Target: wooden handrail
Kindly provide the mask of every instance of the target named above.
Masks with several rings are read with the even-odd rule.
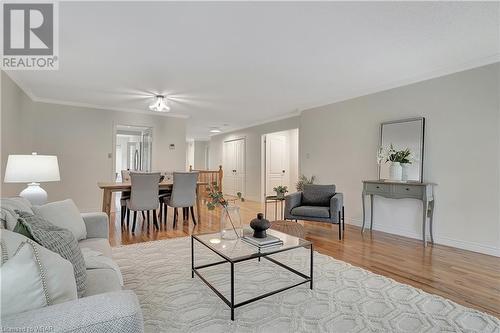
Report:
[[[206,182],[210,185],[214,184],[215,183],[219,187],[219,191],[223,192],[222,191],[223,172],[222,165],[219,165],[219,169],[217,170],[207,170],[193,169],[192,165],[189,166],[189,172],[194,171],[198,172],[198,181],[201,182]]]

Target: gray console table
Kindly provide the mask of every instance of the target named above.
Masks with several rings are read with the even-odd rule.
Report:
[[[436,184],[430,183],[408,182],[395,182],[380,180],[368,180],[363,182],[362,200],[363,208],[363,222],[361,231],[363,234],[365,227],[365,198],[368,194],[370,197],[370,205],[371,213],[370,230],[372,230],[373,225],[374,195],[396,199],[409,198],[421,200],[423,204],[422,231],[422,238],[424,246],[426,246],[426,227],[427,217],[429,217],[429,226],[431,243],[433,243],[433,221],[434,203],[433,186]]]

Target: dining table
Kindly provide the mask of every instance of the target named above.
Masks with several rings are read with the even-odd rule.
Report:
[[[111,222],[111,215],[112,193],[117,192],[131,191],[131,184],[129,180],[124,182],[98,182],[97,185],[99,188],[103,190],[102,208],[102,212],[106,213]],[[200,211],[201,204],[200,195],[200,187],[209,185],[207,182],[202,182],[198,181],[196,188],[196,202],[197,220],[200,221],[200,217],[201,215]],[[169,180],[165,180],[159,183],[159,189],[164,190],[173,189],[173,182],[170,178]]]

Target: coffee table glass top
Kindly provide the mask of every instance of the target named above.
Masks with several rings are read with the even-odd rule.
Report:
[[[230,240],[221,238],[219,233],[193,235],[193,237],[229,261],[238,261],[247,259],[252,257],[256,258],[263,255],[267,255],[301,247],[308,247],[312,242],[293,236],[274,230],[268,229],[267,233],[282,240],[284,244],[270,247],[260,248],[250,244],[241,239]],[[247,233],[251,235],[251,231]]]

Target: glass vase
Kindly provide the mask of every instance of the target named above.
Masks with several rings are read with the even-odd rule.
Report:
[[[230,239],[228,240],[236,239],[242,236],[242,227],[240,213],[240,208],[235,205],[230,205],[221,208],[221,213],[220,228],[221,238],[224,239]]]

